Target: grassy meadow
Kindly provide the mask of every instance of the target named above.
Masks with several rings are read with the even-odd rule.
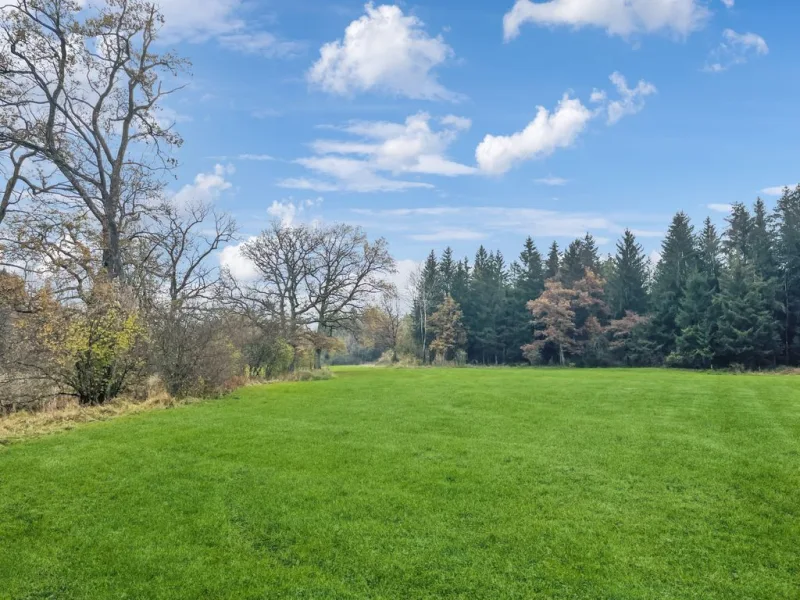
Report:
[[[341,369],[333,380],[245,388],[223,400],[128,416],[0,448],[0,599],[112,599],[419,598],[800,599],[800,379],[789,376],[736,376],[653,370],[418,369]]]

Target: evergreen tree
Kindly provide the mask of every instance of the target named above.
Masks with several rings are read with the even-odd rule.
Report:
[[[724,367],[739,363],[750,369],[774,365],[780,348],[780,338],[772,309],[774,289],[757,274],[753,264],[736,259],[723,279],[721,292],[714,300],[717,328],[714,338],[714,353],[717,364]]]
[[[580,260],[583,271],[590,270],[595,274],[600,275],[601,267],[601,262],[599,258],[599,252],[594,237],[589,233],[587,233],[581,242],[580,255]],[[582,273],[580,277],[584,277]]]
[[[706,277],[706,278],[713,293],[719,290],[719,281],[722,270],[721,243],[715,227],[709,218],[706,218],[703,229],[698,237],[697,244],[697,265],[698,271]]]
[[[622,238],[617,244],[617,254],[612,260],[612,265],[607,285],[610,308],[614,319],[622,319],[629,311],[643,316],[647,310],[648,300],[647,288],[648,270],[647,258],[641,245],[637,243],[635,236],[630,230],[626,230]]]
[[[725,252],[729,259],[738,258],[739,260],[748,261],[751,257],[751,245],[753,220],[746,206],[740,202],[733,205],[731,213],[726,219],[728,225],[725,234],[724,246]]]
[[[544,281],[545,277],[541,254],[539,252],[532,238],[528,237],[519,258],[519,262],[512,265],[512,273],[514,281],[514,286],[518,297],[525,298],[525,303],[538,297],[544,290]]]
[[[650,325],[650,336],[661,354],[665,357],[675,350],[676,337],[681,333],[676,320],[689,276],[696,267],[697,262],[693,227],[688,216],[680,211],[674,217],[662,245],[661,259],[655,270],[652,298],[653,308]]]
[[[776,234],[776,258],[777,262],[779,299],[781,306],[781,324],[782,358],[788,364],[796,364],[800,354],[800,348],[798,342],[798,327],[800,323],[800,185],[794,190],[786,189],[782,198],[778,201],[775,212]]]
[[[752,255],[752,260],[757,274],[767,281],[777,277],[774,250],[775,244],[770,226],[765,203],[759,197],[753,207],[753,224],[751,230],[750,250]]]
[[[463,261],[457,263],[456,266],[451,287],[451,295],[460,306],[464,306],[465,302],[468,302],[470,278],[470,268],[468,259],[464,257]]]
[[[557,242],[553,241],[551,245],[545,265],[545,280],[552,279],[558,276],[560,268],[560,257],[559,248]]]
[[[444,296],[452,294],[453,283],[455,277],[456,265],[453,256],[453,252],[449,246],[443,253],[438,265],[440,288]]]
[[[506,325],[508,340],[506,344],[508,360],[516,362],[522,359],[522,353],[521,348],[531,340],[533,331],[529,312],[526,307],[529,302],[538,298],[544,290],[544,268],[541,255],[531,237],[527,237],[518,262],[512,263],[511,272],[512,285],[507,296]]]
[[[566,288],[571,288],[575,282],[583,278],[585,272],[584,259],[583,240],[576,239],[568,246],[563,255],[559,271],[559,280],[563,283]]]
[[[710,367],[713,357],[712,344],[712,321],[711,310],[713,294],[712,284],[707,274],[699,270],[695,270],[687,280],[685,292],[682,298],[676,320],[679,331],[675,344],[675,351],[668,359],[668,363],[689,368],[704,369]]]

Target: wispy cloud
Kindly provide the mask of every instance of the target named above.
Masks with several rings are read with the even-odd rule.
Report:
[[[786,188],[793,189],[799,184],[794,184],[796,185],[776,186],[770,187],[762,189],[761,193],[766,194],[765,195],[778,197],[782,196]]]

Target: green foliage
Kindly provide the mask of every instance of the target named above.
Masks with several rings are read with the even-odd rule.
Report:
[[[648,309],[648,295],[646,287],[648,278],[647,267],[647,258],[642,247],[636,240],[635,236],[630,230],[626,230],[623,237],[617,244],[617,253],[613,259],[608,281],[608,288],[609,306],[614,317],[621,320],[628,311],[643,315]]]
[[[716,334],[714,338],[714,351],[715,359],[721,367],[739,364],[751,369],[774,366],[779,352],[780,339],[773,316],[774,288],[757,274],[753,265],[740,260],[735,262],[724,278],[721,293],[714,299],[714,308],[718,314]]]

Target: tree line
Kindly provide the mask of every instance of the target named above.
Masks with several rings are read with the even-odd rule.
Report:
[[[249,377],[267,378],[321,366],[324,354],[339,347],[333,333],[355,328],[370,304],[393,295],[386,279],[395,267],[384,240],[371,241],[360,228],[340,224],[284,226],[276,222],[240,248],[255,269],[255,278],[238,279],[217,263],[221,248],[238,241],[236,221],[203,199],[179,197],[166,189],[182,139],[165,116],[163,100],[179,92],[188,61],[173,54],[156,52],[163,19],[155,5],[143,0],[109,0],[95,7],[71,0],[21,0],[0,9],[0,351],[0,412],[41,406],[72,396],[83,404],[101,404],[124,394],[140,398],[162,390],[173,396],[216,394],[237,386]]]
[[[699,369],[718,368],[760,369],[800,364],[800,186],[795,190],[786,189],[771,213],[760,198],[751,206],[733,204],[721,233],[709,218],[696,228],[684,212],[676,213],[663,240],[658,264],[652,264],[630,229],[617,241],[615,254],[601,257],[591,233],[572,242],[562,251],[554,241],[544,256],[529,237],[517,260],[508,265],[501,253],[479,248],[473,261],[455,259],[449,248],[439,257],[432,251],[410,284],[413,303],[410,326],[418,355],[424,362],[449,361],[489,364],[529,363],[588,366],[670,366]]]

